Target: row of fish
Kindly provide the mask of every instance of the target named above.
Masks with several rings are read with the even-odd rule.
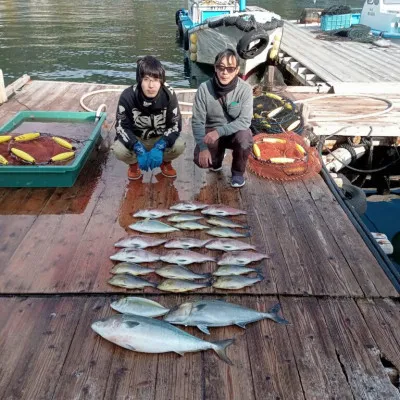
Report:
[[[137,235],[121,239],[115,243],[114,247],[121,248],[144,249],[150,247],[155,247],[164,244],[164,247],[170,249],[183,249],[200,248],[204,247],[211,250],[233,251],[246,250],[256,250],[255,246],[249,244],[238,240],[220,238],[222,239],[209,239],[203,240],[195,238],[186,237],[182,238],[170,239],[156,238],[151,236]]]
[[[146,209],[140,210],[134,214],[133,213],[133,217],[148,218],[160,218],[166,216],[170,216],[175,214],[179,214],[180,211],[192,211],[201,210],[201,214],[209,216],[217,216],[215,217],[246,215],[246,211],[234,208],[224,205],[209,205],[197,202],[181,202],[183,203],[178,203],[170,207],[170,209]]]
[[[278,315],[281,306],[277,304],[265,313],[228,302],[217,300],[203,300],[184,303],[171,309],[164,307],[158,303],[148,299],[136,297],[128,297],[112,303],[110,307],[124,314],[113,316],[104,320],[97,321],[92,324],[92,329],[102,337],[120,346],[133,351],[149,353],[159,353],[174,352],[182,355],[187,352],[194,352],[211,349],[215,351],[221,359],[228,363],[232,364],[226,353],[226,348],[233,343],[233,339],[212,342],[200,339],[181,330],[171,325],[195,326],[203,332],[209,334],[208,327],[221,327],[235,325],[244,328],[250,323],[265,319],[270,319],[280,324],[288,324],[288,321]],[[158,316],[164,316],[162,320],[152,319]]]
[[[215,257],[203,254],[190,250],[169,250],[165,255],[160,255],[146,250],[140,249],[123,248],[119,251],[110,257],[111,260],[123,262],[146,263],[161,261],[172,264],[187,265],[194,263],[215,262],[219,265],[246,265],[253,262],[256,262],[269,257],[268,255],[259,252],[243,250],[244,251],[234,251],[226,252],[217,260]]]

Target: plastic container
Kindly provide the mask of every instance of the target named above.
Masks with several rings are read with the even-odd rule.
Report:
[[[340,15],[325,15],[321,17],[321,30],[323,31],[327,31],[345,28],[349,28],[351,26],[352,14],[344,14]]]
[[[85,138],[83,147],[79,149],[74,160],[69,165],[0,165],[0,187],[71,187],[75,182],[81,170],[86,162],[96,143],[100,136],[101,131],[101,127],[106,117],[106,113],[102,113],[98,121],[95,120],[97,113],[89,112],[40,111],[22,111],[0,128],[0,135],[11,132],[24,122],[43,122],[88,123],[92,124],[90,136]]]

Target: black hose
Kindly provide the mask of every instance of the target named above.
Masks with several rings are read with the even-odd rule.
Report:
[[[368,248],[374,256],[381,267],[397,291],[400,293],[400,270],[399,272],[387,256],[373,237],[357,213],[349,207],[347,205],[343,199],[342,194],[338,189],[331,176],[324,165],[323,166],[321,172],[323,178],[338,202],[364,241]]]

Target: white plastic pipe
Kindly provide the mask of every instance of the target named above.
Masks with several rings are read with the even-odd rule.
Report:
[[[330,154],[326,156],[324,161],[327,169],[330,171],[338,172],[344,167],[350,164],[352,160],[352,154],[349,150],[345,148],[339,147]],[[366,146],[361,146],[359,147],[354,147],[353,149],[356,155],[356,159],[358,159],[365,154],[366,150]]]

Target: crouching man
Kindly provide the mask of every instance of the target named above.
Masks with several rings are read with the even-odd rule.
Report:
[[[194,155],[194,161],[200,168],[210,168],[211,172],[221,170],[224,157],[225,149],[232,149],[233,159],[231,169],[232,176],[231,181],[231,187],[242,187],[245,183],[244,173],[253,142],[250,126],[253,113],[253,95],[251,86],[238,77],[239,71],[239,58],[235,51],[227,49],[217,55],[214,63],[215,72],[214,77],[206,82],[202,83],[197,91],[193,108],[192,129],[196,144]]]
[[[163,175],[171,178],[176,177],[176,172],[170,162],[185,151],[185,143],[180,136],[181,128],[181,116],[176,95],[173,91],[165,82],[165,71],[161,63],[155,57],[147,56],[138,61],[136,77],[137,84],[126,89],[122,93],[119,100],[116,119],[116,139],[111,148],[117,158],[129,165],[128,176],[130,180],[140,179],[143,171],[152,170],[160,166]]]

